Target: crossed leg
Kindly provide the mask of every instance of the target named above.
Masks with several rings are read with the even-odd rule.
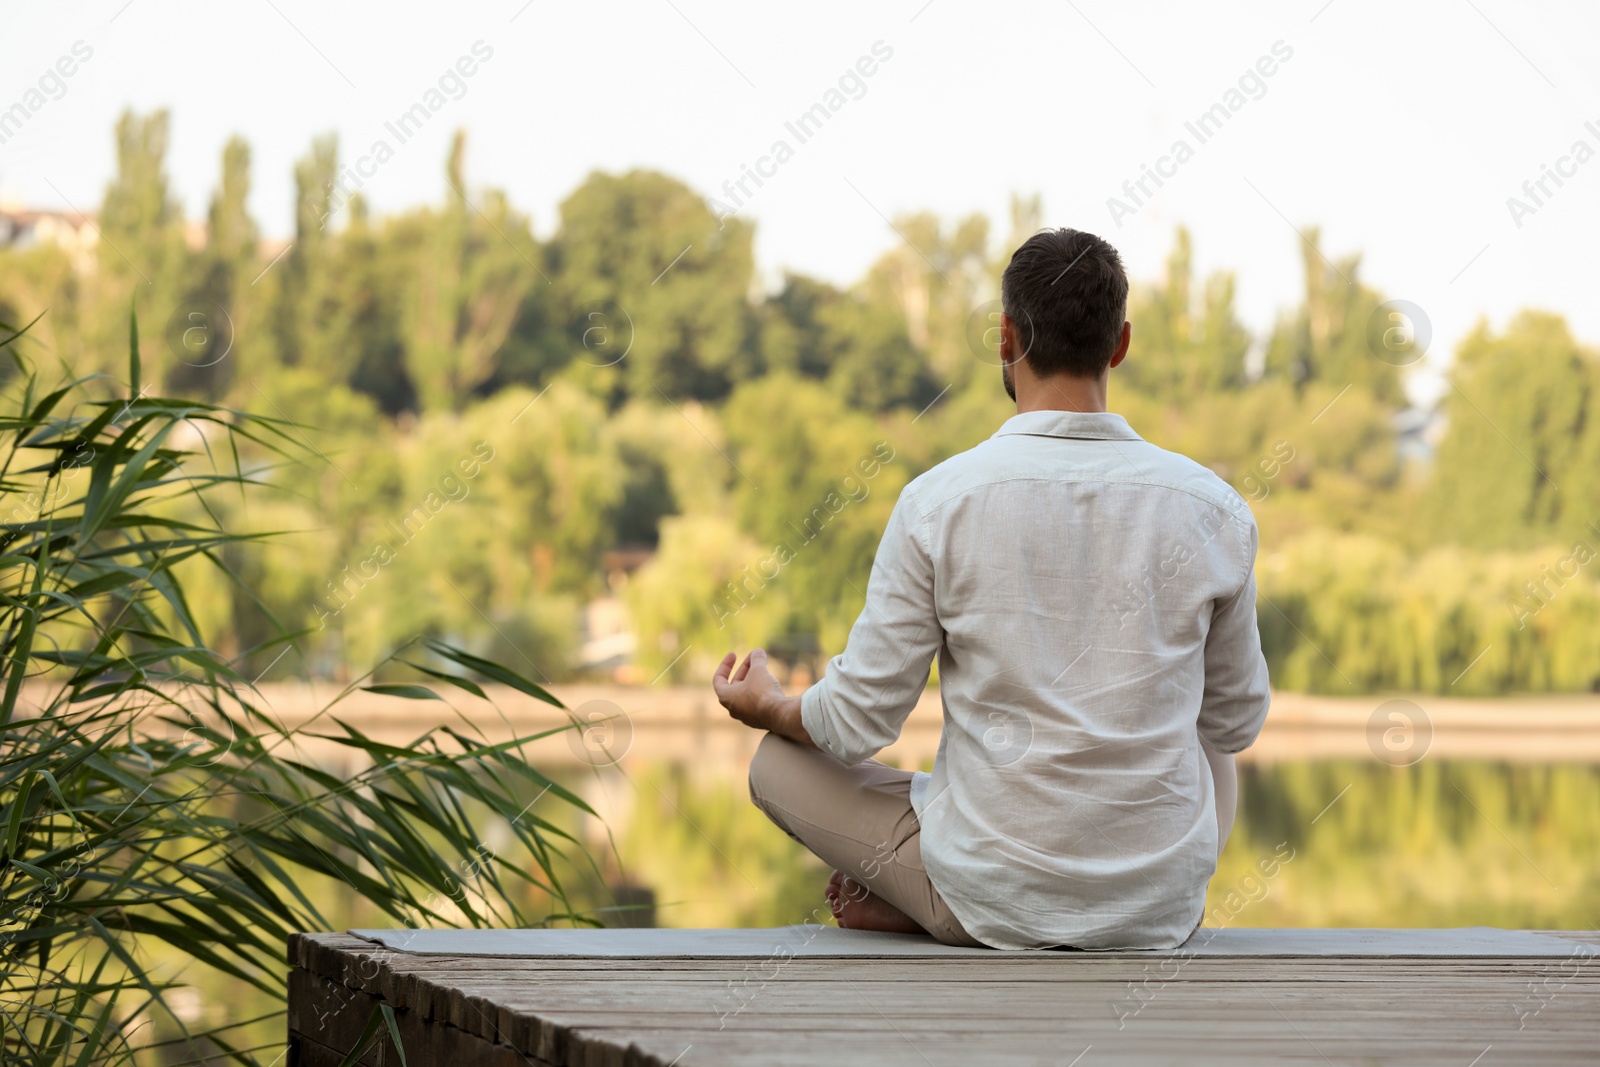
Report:
[[[828,887],[828,900],[841,927],[929,934],[946,944],[982,947],[957,921],[925,872],[920,855],[920,823],[910,803],[911,774],[871,760],[847,768],[827,754],[770,733],[761,742],[750,766],[750,798],[778,827],[836,869]]]
[[[769,733],[760,743],[750,767],[750,793],[753,803],[788,835],[835,868],[825,893],[838,923],[845,928],[928,934],[947,944],[981,946],[957,921],[925,872],[920,855],[920,823],[910,803],[911,774],[872,760],[848,768],[824,753]],[[1234,756],[1214,751],[1202,741],[1201,748],[1210,768],[1215,794],[1219,856],[1230,834],[1236,811],[1237,779]]]

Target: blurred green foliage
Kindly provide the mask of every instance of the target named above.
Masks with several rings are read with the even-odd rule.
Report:
[[[984,331],[1008,251],[1042,221],[1038,200],[1016,199],[1003,245],[982,216],[946,221],[925,213],[895,219],[899,240],[849,288],[790,273],[767,292],[755,273],[751,225],[714,214],[696,191],[660,172],[594,173],[563,201],[545,239],[500,191],[472,186],[464,138],[452,143],[437,204],[378,219],[346,182],[332,138],[317,139],[295,169],[298,202],[289,245],[261,245],[248,211],[250,148],[228,143],[203,236],[186,229],[162,169],[169,124],[163,113],[123,116],[91,264],[50,243],[0,250],[0,320],[38,322],[34,353],[82,373],[104,371],[131,297],[151,323],[140,348],[150,381],[164,390],[305,422],[315,465],[275,480],[282,492],[225,517],[240,528],[292,531],[250,565],[260,604],[204,573],[194,575],[196,610],[221,627],[224,648],[243,653],[264,639],[266,614],[310,629],[319,673],[357,674],[418,633],[493,651],[543,681],[578,674],[584,605],[613,596],[631,607],[638,677],[703,678],[726,648],[762,642],[817,657],[838,651],[859,608],[877,539],[900,487],[929,466],[988,437],[1010,412]],[[1460,347],[1435,420],[1423,434],[1403,392],[1406,370],[1374,355],[1370,330],[1385,297],[1362,279],[1359,255],[1326,252],[1314,228],[1303,237],[1303,296],[1261,337],[1239,323],[1232,272],[1197,275],[1191,238],[1180,228],[1162,278],[1134,283],[1134,351],[1112,382],[1112,402],[1146,438],[1199,459],[1250,498],[1262,529],[1260,619],[1278,685],[1341,694],[1404,688],[1464,693],[1593,688],[1600,683],[1600,526],[1600,363],[1555,314],[1527,312],[1499,331],[1481,322]],[[202,360],[184,347],[189,314],[208,308],[212,344]],[[460,466],[482,448],[493,454],[468,478]]]

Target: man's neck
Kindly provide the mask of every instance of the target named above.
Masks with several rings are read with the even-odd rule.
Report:
[[[1107,412],[1107,374],[1090,379],[1062,374],[1039,377],[1026,370],[1025,365],[1015,372],[1014,386],[1017,394],[1017,413],[1044,410],[1054,410],[1074,412]]]

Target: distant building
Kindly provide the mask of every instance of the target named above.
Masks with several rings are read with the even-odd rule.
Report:
[[[21,250],[46,245],[62,248],[71,256],[75,269],[81,273],[91,273],[96,267],[96,250],[100,237],[96,215],[77,212],[27,208],[17,200],[0,196],[0,247]],[[190,254],[202,251],[209,242],[209,227],[205,221],[184,220],[182,227],[183,243]],[[264,238],[258,244],[257,255],[262,262],[270,262],[282,256],[292,242],[285,239]]]
[[[72,259],[75,269],[85,273],[93,269],[94,251],[100,236],[93,216],[73,211],[29,209],[14,202],[0,201],[0,248],[26,249],[43,245],[53,245],[66,251]]]
[[[637,645],[630,612],[622,595],[630,576],[654,557],[655,550],[649,546],[627,545],[604,553],[600,561],[611,594],[591,600],[584,608],[584,639],[578,653],[576,665],[580,671],[604,675],[621,684],[638,684],[646,680],[635,663]]]
[[[636,652],[636,640],[632,631],[631,616],[621,598],[610,596],[596,598],[584,606],[584,639],[578,652],[576,666],[582,671],[608,675],[614,680],[627,676]]]

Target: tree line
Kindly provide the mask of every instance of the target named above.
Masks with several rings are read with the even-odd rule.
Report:
[[[896,240],[852,286],[790,273],[766,292],[753,264],[754,228],[674,177],[648,170],[592,174],[563,200],[546,240],[504,192],[472,183],[464,135],[454,137],[435,203],[381,218],[339,187],[339,145],[321,136],[295,165],[296,211],[288,243],[266,243],[249,211],[251,148],[239,137],[226,144],[203,230],[186,223],[165,174],[169,116],[126,113],[116,125],[117,170],[101,203],[91,264],[50,243],[0,250],[0,322],[33,326],[34,350],[74,375],[124,373],[129,304],[137,309],[145,374],[164,390],[300,423],[309,461],[287,468],[258,457],[274,495],[225,518],[243,528],[287,531],[274,547],[229,555],[238,585],[197,574],[194,610],[226,648],[247,657],[275,620],[306,631],[293,672],[356,675],[417,633],[459,640],[548,681],[580,674],[586,604],[611,596],[629,605],[638,677],[699,678],[726,648],[760,642],[810,669],[841,646],[860,606],[873,551],[899,489],[924,469],[988,436],[1008,414],[988,331],[1006,256],[1045,219],[1039,198],[1015,197],[1003,228],[979,214],[949,221],[924,212],[895,218]],[[1406,368],[1373,343],[1388,318],[1386,295],[1362,279],[1359,254],[1335,254],[1306,229],[1300,299],[1259,335],[1238,320],[1232,271],[1197,276],[1190,236],[1180,227],[1160,278],[1134,280],[1134,351],[1113,382],[1112,403],[1144,437],[1205,462],[1250,499],[1262,528],[1259,611],[1265,646],[1279,686],[1325,692],[1591,690],[1600,682],[1600,428],[1600,359],[1551,311],[1525,311],[1499,330],[1480,322],[1459,345],[1437,416],[1420,436],[1404,390]]]

